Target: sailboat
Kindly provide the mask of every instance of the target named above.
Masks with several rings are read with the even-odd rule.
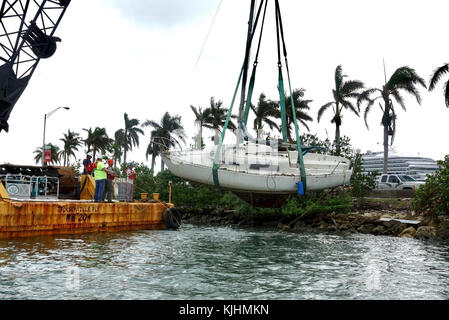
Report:
[[[320,190],[348,184],[351,176],[350,160],[343,157],[311,152],[318,147],[305,147],[301,146],[296,118],[293,97],[291,102],[296,138],[296,143],[288,143],[286,117],[283,73],[281,59],[281,50],[284,54],[285,62],[291,98],[291,87],[286,48],[284,38],[279,1],[275,0],[279,80],[278,86],[280,97],[282,128],[282,140],[266,142],[266,140],[254,138],[248,133],[246,126],[256,74],[259,52],[268,0],[261,1],[256,14],[255,0],[251,0],[251,5],[245,58],[220,139],[217,146],[208,147],[203,150],[168,151],[162,152],[162,159],[172,173],[186,180],[220,188],[232,191],[251,203],[262,206],[272,206],[286,198],[289,194],[296,193],[303,195],[307,191]],[[240,84],[241,84],[241,95],[236,143],[232,144],[223,144],[226,131]],[[246,92],[250,50],[258,23],[262,19],[259,40],[247,93]]]

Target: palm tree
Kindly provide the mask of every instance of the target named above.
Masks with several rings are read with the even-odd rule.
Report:
[[[139,119],[129,119],[127,113],[124,113],[125,127],[124,129],[120,129],[115,133],[116,141],[122,146],[124,150],[123,155],[123,163],[126,163],[127,151],[132,151],[133,146],[139,146],[139,134],[144,134],[143,130],[137,127],[139,124]]]
[[[60,148],[57,146],[50,143],[45,144],[50,147],[51,153],[51,159],[50,163],[52,164],[56,164],[59,163],[59,158]],[[42,160],[42,147],[38,147],[33,153],[35,153],[36,154],[34,158],[36,164],[40,163]]]
[[[342,113],[343,109],[347,109],[359,116],[360,110],[354,106],[350,99],[357,99],[359,95],[358,91],[364,88],[363,82],[356,80],[343,81],[346,76],[342,72],[342,66],[338,65],[335,71],[335,89],[333,89],[333,101],[327,103],[319,108],[317,120],[319,123],[323,114],[331,105],[334,113],[331,123],[334,123],[336,127],[335,134],[336,152],[340,155],[340,127],[342,123]]]
[[[113,140],[108,137],[107,133],[105,128],[102,128],[96,127],[94,131],[93,132],[91,128],[87,129],[82,128],[88,133],[87,137],[83,140],[85,144],[87,147],[88,151],[92,149],[93,155],[93,159],[96,159],[96,152],[98,151],[105,152],[107,149],[109,145],[113,143]]]
[[[63,148],[60,152],[59,155],[63,160],[63,165],[65,166],[69,163],[70,157],[74,156],[76,160],[75,150],[76,151],[78,151],[78,147],[81,146],[82,143],[78,133],[68,130],[67,133],[63,134],[64,137],[60,139],[64,144]]]
[[[293,141],[291,133],[291,128],[294,123],[294,120],[292,112],[291,97],[293,97],[294,104],[296,113],[296,118],[308,131],[310,130],[306,122],[307,121],[313,121],[312,117],[309,116],[305,110],[310,110],[309,104],[314,100],[303,100],[304,94],[306,90],[302,88],[300,89],[294,89],[292,95],[293,96],[285,96],[285,101],[287,132],[287,138],[289,142]],[[281,119],[280,100],[275,103],[277,104],[276,117]]]
[[[359,95],[357,102],[358,108],[363,102],[367,102],[364,114],[365,123],[368,129],[367,116],[373,106],[377,100],[383,100],[383,107],[381,102],[379,105],[383,113],[381,124],[384,128],[383,140],[384,148],[384,156],[383,173],[386,174],[388,170],[388,136],[392,135],[391,144],[393,143],[396,127],[396,122],[397,120],[393,102],[391,97],[406,111],[405,103],[403,97],[401,96],[401,92],[407,93],[415,97],[418,103],[421,104],[421,98],[418,90],[417,85],[422,85],[425,89],[426,87],[425,81],[415,72],[415,70],[407,66],[404,66],[397,69],[382,88],[374,88],[366,90]]]
[[[148,160],[148,155],[152,155],[152,168],[154,171],[155,158],[161,154],[164,150],[168,150],[169,148],[180,144],[179,140],[184,143],[186,136],[184,132],[184,129],[181,123],[181,116],[178,115],[172,116],[167,112],[166,112],[159,123],[152,120],[147,120],[142,123],[142,127],[152,127],[150,143],[149,144],[146,151],[146,156]],[[164,169],[164,164],[161,158],[161,171],[165,170]]]
[[[251,104],[251,108],[255,115],[255,118],[253,123],[253,127],[256,132],[258,138],[260,132],[263,128],[264,123],[268,125],[272,131],[273,127],[280,131],[279,127],[270,117],[274,118],[278,116],[277,109],[277,103],[273,101],[266,99],[266,95],[262,92],[259,97],[259,101],[258,102],[257,107]]]
[[[444,75],[449,72],[449,64],[445,64],[435,70],[434,69],[433,75],[432,75],[430,80],[429,91],[432,91],[435,87],[443,75]],[[447,81],[444,86],[444,94],[446,107],[448,107],[449,109],[449,81]]]
[[[123,144],[118,140],[117,139],[117,132],[120,130],[118,130],[115,135],[115,137],[116,139],[108,146],[107,151],[109,152],[110,156],[110,158],[112,158],[114,162],[114,168],[117,168],[117,161],[121,162],[121,158],[123,154],[122,150],[122,146]]]
[[[202,127],[204,126],[205,120],[205,113],[200,106],[198,109],[192,105],[190,105],[190,106],[192,110],[195,115],[195,123],[197,123],[199,127],[198,140],[196,141],[197,143],[196,147],[201,150],[203,145],[202,140]]]
[[[225,123],[227,116],[228,109],[223,107],[223,102],[220,100],[216,103],[214,97],[211,97],[210,102],[210,106],[204,110],[204,118],[205,118],[203,126],[212,130],[215,132],[214,143],[216,146],[219,142],[219,134],[221,134],[221,130]],[[230,120],[228,124],[228,128],[235,131],[236,127],[235,124]],[[232,118],[236,118],[236,116],[232,116]]]

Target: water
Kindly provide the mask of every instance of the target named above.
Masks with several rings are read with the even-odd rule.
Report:
[[[178,231],[143,231],[38,237],[0,241],[0,299],[242,299],[449,299],[449,245],[412,239],[376,236],[358,234],[348,235],[279,233],[269,230],[228,227],[194,226],[186,224]]]

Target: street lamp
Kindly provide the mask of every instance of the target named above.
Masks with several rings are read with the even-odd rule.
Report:
[[[42,166],[46,165],[45,164],[44,160],[45,148],[45,140],[46,126],[46,122],[47,118],[57,111],[57,110],[62,108],[67,110],[71,109],[68,107],[59,107],[44,115],[44,122],[43,139],[42,156]]]

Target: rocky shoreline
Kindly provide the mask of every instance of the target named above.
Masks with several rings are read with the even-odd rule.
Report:
[[[321,213],[299,217],[288,217],[281,214],[248,214],[240,213],[234,210],[226,210],[222,208],[212,208],[196,209],[181,207],[177,207],[182,214],[183,223],[218,225],[231,225],[272,228],[279,230],[293,232],[309,232],[350,233],[359,233],[377,235],[448,241],[449,237],[449,217],[441,216],[437,217],[417,215],[411,210],[410,201],[403,201],[403,204],[399,201],[393,205],[386,203],[354,203],[354,209],[349,213]],[[382,222],[381,218],[420,221],[416,224],[392,220]]]

